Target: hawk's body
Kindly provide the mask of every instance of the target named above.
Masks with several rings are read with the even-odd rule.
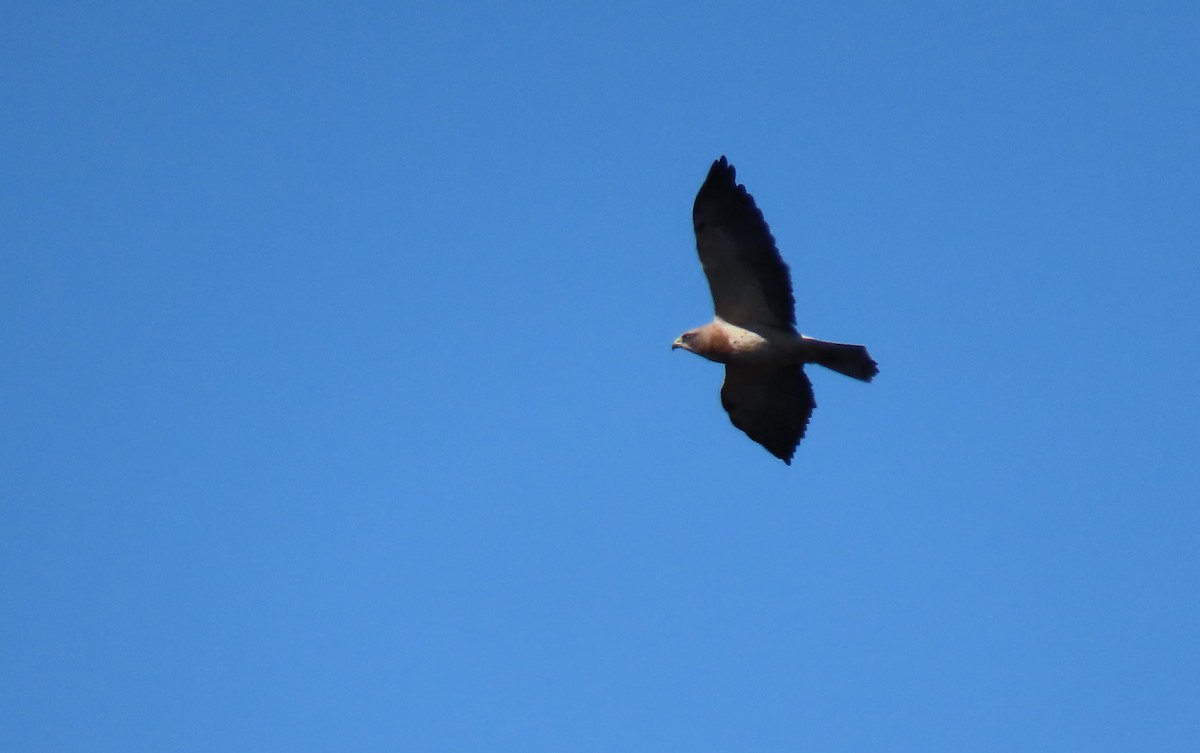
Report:
[[[745,187],[736,183],[734,169],[723,156],[712,167],[697,196],[693,212],[698,251],[712,294],[716,316],[712,323],[683,334],[673,345],[727,366],[721,401],[734,425],[789,465],[815,406],[811,385],[802,365],[813,362],[860,380],[870,381],[879,370],[863,346],[822,341],[799,334],[795,328],[794,303],[789,272],[777,250],[768,227]]]

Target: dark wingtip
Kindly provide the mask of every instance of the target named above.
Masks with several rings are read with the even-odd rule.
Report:
[[[770,447],[764,444],[763,447],[772,455],[782,461],[789,466],[792,464],[799,442],[798,440],[796,446],[789,449],[784,446],[778,445]]]
[[[715,160],[706,179],[706,183],[710,183],[718,180],[731,184],[736,184],[736,171],[734,167],[729,164],[725,155],[722,155],[719,159]]]

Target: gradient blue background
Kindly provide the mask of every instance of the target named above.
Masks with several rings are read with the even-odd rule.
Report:
[[[5,751],[1195,751],[1200,732],[1200,486],[1197,395],[1200,261],[1200,7],[1193,3],[49,3],[8,3],[0,32],[0,603],[0,747]],[[668,346],[712,313],[691,237],[690,203],[712,160],[726,153],[763,209],[794,276],[801,329],[816,336],[867,343],[883,371],[870,386],[815,369],[818,410],[791,469],[731,428],[719,404],[720,368]]]

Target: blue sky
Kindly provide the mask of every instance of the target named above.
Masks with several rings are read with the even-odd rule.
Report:
[[[1192,3],[10,3],[1,30],[0,190],[0,747],[7,751],[1190,751],[1200,736],[1200,413],[1196,396],[1200,214],[1200,10]],[[818,410],[790,469],[733,429],[719,405],[720,368],[668,345],[712,315],[690,228],[691,201],[712,160],[726,153],[758,201],[792,270],[803,332],[869,345],[882,374],[869,386],[814,368]]]

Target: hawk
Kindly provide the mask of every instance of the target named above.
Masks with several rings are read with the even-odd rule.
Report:
[[[716,316],[711,323],[683,333],[672,345],[726,366],[720,400],[733,425],[789,466],[815,407],[812,387],[803,365],[814,363],[867,383],[878,373],[877,365],[862,345],[829,342],[802,335],[795,328],[794,300],[788,267],[781,258],[764,217],[745,187],[736,182],[734,168],[724,156],[714,162],[694,201],[693,219],[699,257],[710,287]]]

